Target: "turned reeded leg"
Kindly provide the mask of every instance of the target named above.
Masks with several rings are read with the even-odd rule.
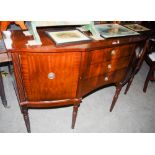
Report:
[[[29,133],[31,132],[30,128],[30,124],[28,112],[28,108],[23,107],[21,108],[24,119],[27,130],[28,134]]]
[[[1,73],[0,74],[0,94],[2,102],[5,108],[6,106],[7,108],[7,102],[4,89],[3,81]]]
[[[147,77],[144,84],[143,92],[145,92],[145,94],[148,86],[148,84],[150,80],[152,76],[153,78],[154,72],[154,68],[152,67],[150,67],[150,69],[148,73]]]
[[[122,85],[121,84],[117,86],[116,87],[115,95],[114,95],[112,103],[110,109],[110,113],[112,111],[114,107],[119,95],[122,88]]]
[[[71,128],[74,129],[77,115],[78,109],[80,105],[79,103],[78,105],[74,105],[73,107],[72,120],[72,124]]]

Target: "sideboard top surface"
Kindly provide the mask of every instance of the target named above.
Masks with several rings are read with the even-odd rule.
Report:
[[[23,51],[30,52],[59,52],[80,51],[92,50],[94,49],[107,47],[116,46],[123,44],[130,43],[138,42],[146,39],[146,36],[143,35],[131,36],[117,38],[113,38],[102,40],[92,40],[88,42],[78,43],[71,44],[67,45],[56,46],[54,42],[47,36],[43,30],[40,30],[38,31],[42,42],[42,45],[30,46],[26,45],[28,40],[33,40],[33,37],[31,36],[26,36],[24,35],[22,30],[13,30],[11,36],[13,42],[11,51],[10,49],[9,51],[12,52],[16,51],[21,52],[25,52]]]

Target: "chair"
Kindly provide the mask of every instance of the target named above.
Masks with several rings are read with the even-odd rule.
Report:
[[[144,60],[144,58],[146,54],[148,51],[149,43],[149,39],[147,39],[147,40],[144,44],[144,42],[140,44],[137,46],[134,55],[135,53],[135,57],[133,58],[135,58],[132,62],[132,66],[131,70],[132,69],[130,77],[128,80],[126,89],[125,90],[124,94],[127,94],[128,91],[134,78],[134,77],[136,74],[140,69]]]
[[[148,86],[149,81],[155,81],[154,70],[155,72],[155,40],[153,39],[150,40],[151,44],[150,42],[151,46],[150,44],[150,50],[148,54],[147,55],[146,53],[145,60],[150,67],[149,71],[146,78],[143,89],[143,92],[145,92],[145,94]]]
[[[126,77],[124,81],[119,84],[116,88],[115,96],[114,97],[110,108],[110,112],[112,111],[114,107],[119,94],[122,88],[126,83],[127,85],[125,92],[125,95],[129,89],[132,82],[136,73],[138,72],[141,66],[144,59],[145,53],[147,52],[149,40],[148,38],[147,40],[137,44],[136,46],[135,44],[135,50],[133,54],[134,54],[133,58],[130,65],[128,65],[132,67],[128,68],[127,76]]]

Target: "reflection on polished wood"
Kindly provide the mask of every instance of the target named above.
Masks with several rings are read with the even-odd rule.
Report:
[[[0,21],[0,32],[5,31],[6,31],[10,24],[14,23],[15,24],[19,26],[22,30],[26,30],[27,28],[24,23],[24,21]],[[0,40],[2,37],[1,32],[0,34]]]

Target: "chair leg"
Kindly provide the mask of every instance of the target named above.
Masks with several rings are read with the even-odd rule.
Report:
[[[25,123],[27,130],[28,133],[31,133],[30,124],[28,112],[28,108],[24,107],[21,107],[21,109]]]
[[[134,78],[134,76],[132,76],[129,81],[126,87],[124,94],[127,94],[128,91]]]
[[[78,105],[74,105],[73,107],[72,120],[72,124],[71,128],[74,129],[77,115],[78,109],[80,105],[79,103]]]
[[[155,68],[154,71],[153,71],[150,79],[152,82],[155,81],[155,78],[154,74]]]
[[[7,102],[4,89],[3,81],[1,73],[0,74],[0,94],[2,102],[5,108],[6,106],[7,108]]]
[[[122,88],[122,85],[120,84],[117,86],[116,87],[115,95],[114,95],[112,103],[110,108],[110,112],[112,112],[113,109],[117,100],[119,95]]]
[[[146,79],[144,84],[143,91],[143,92],[147,93],[146,92],[148,86],[148,82],[149,84],[150,78],[151,78],[154,71],[154,70],[153,66],[151,66]]]
[[[8,68],[10,75],[12,75],[11,67],[11,63],[9,61]]]

